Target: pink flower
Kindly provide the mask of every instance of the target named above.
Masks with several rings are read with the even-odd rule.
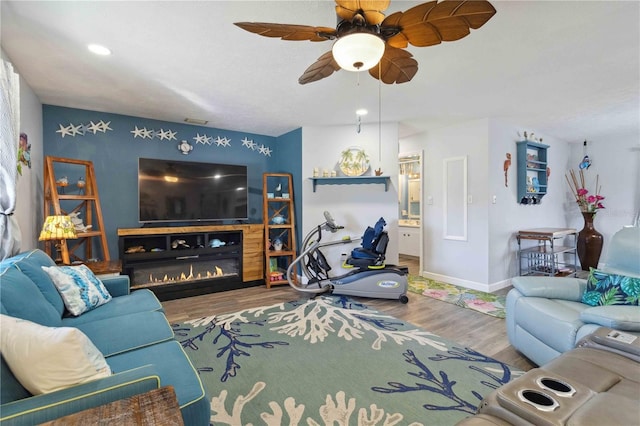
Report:
[[[595,203],[597,199],[596,198],[595,196],[591,195],[587,197],[587,202],[591,204]]]
[[[467,306],[474,309],[481,311],[486,312],[492,311],[496,309],[493,303],[484,301],[479,299],[475,299],[473,300],[467,301]]]
[[[423,292],[423,295],[431,297],[437,299],[444,299],[448,294],[448,292],[444,290],[436,290],[428,289]]]
[[[577,195],[580,196],[586,196],[584,195],[588,194],[588,190],[585,189],[585,188],[581,188],[577,190]]]

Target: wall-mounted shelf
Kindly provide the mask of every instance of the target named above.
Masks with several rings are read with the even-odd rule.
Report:
[[[390,181],[390,176],[359,176],[355,177],[311,177],[313,185],[313,192],[316,192],[316,185],[343,185],[366,184],[384,184],[386,193],[388,189]]]
[[[539,204],[548,191],[548,164],[547,151],[550,146],[531,141],[526,140],[517,142],[517,174],[518,180],[517,184],[518,200],[519,204]]]

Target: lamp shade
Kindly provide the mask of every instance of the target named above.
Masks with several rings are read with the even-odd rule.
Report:
[[[350,71],[363,71],[368,70],[375,66],[379,62],[383,55],[385,50],[385,43],[381,38],[373,34],[363,32],[357,33],[349,34],[338,39],[334,44],[332,50],[333,56],[335,60],[342,69]]]
[[[56,215],[52,216],[48,216],[46,219],[39,237],[40,241],[52,240],[71,239],[77,238],[74,225],[73,224],[70,217],[65,215]]]

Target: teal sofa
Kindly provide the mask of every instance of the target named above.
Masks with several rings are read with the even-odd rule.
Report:
[[[37,424],[167,385],[174,387],[185,425],[208,425],[210,414],[209,402],[197,373],[180,345],[174,338],[173,331],[164,314],[160,302],[150,290],[140,290],[130,293],[128,276],[115,276],[102,280],[112,297],[111,301],[76,317],[66,315],[63,301],[55,286],[41,266],[55,266],[55,262],[45,253],[37,249],[19,254],[0,262],[0,310],[2,314],[27,320],[49,327],[74,327],[82,331],[103,354],[113,374],[107,377],[46,394],[32,395],[19,383],[2,357],[0,368],[0,423],[8,425]]]

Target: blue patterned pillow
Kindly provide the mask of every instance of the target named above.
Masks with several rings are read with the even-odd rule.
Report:
[[[631,277],[607,273],[590,267],[590,273],[587,282],[587,288],[582,298],[582,302],[588,305],[594,306],[617,305],[639,305],[640,289],[640,278]]]
[[[78,316],[84,313],[110,301],[112,297],[102,283],[87,266],[83,265],[77,266],[63,266],[59,267],[55,266],[48,267],[42,266],[42,269],[49,275],[60,294],[68,311],[74,316]]]

